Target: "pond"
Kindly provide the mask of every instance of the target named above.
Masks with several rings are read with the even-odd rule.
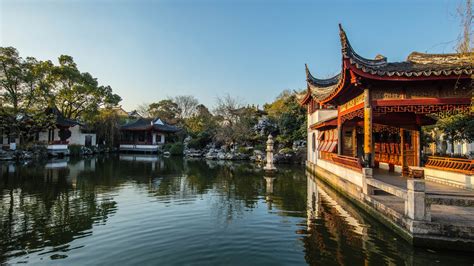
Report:
[[[306,174],[303,166],[280,166],[276,177],[266,177],[259,166],[248,163],[236,163],[126,154],[120,155],[92,157],[80,160],[68,159],[50,161],[43,163],[13,164],[0,163],[0,264],[26,263],[30,264],[93,265],[143,264],[148,265],[336,265],[382,265],[386,264],[407,265],[429,264],[471,265],[474,261],[472,254],[414,248],[389,230],[369,217],[314,177]]]

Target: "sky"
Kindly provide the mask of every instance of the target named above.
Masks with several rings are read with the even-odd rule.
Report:
[[[338,23],[342,23],[353,48],[363,57],[374,58],[378,53],[386,56],[389,61],[403,61],[413,51],[433,53],[444,53],[453,52],[461,27],[455,12],[462,0],[343,1],[261,0],[175,0],[171,1],[109,0],[81,0],[47,1],[0,0],[0,46],[15,46],[22,57],[31,56],[41,60],[51,60],[56,63],[59,55],[64,54],[71,55],[82,72],[89,72],[103,85],[109,85],[123,98],[122,105],[126,110],[132,110],[141,104],[154,102],[178,95],[193,95],[202,103],[210,107],[214,106],[217,97],[228,94],[239,99],[242,103],[261,105],[273,101],[284,89],[297,90],[306,88],[304,64],[308,64],[313,76],[324,78],[339,73],[341,66],[341,56]]]

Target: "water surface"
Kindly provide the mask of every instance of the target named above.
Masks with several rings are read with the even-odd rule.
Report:
[[[259,167],[252,164],[209,161],[187,161],[180,158],[162,158],[154,156],[117,155],[87,158],[83,160],[65,159],[45,163],[13,164],[0,163],[0,263],[14,264],[18,263],[68,265],[121,265],[125,264],[156,265],[354,265],[368,264],[373,265],[472,265],[474,260],[468,252],[460,253],[413,248],[397,236],[353,206],[315,178],[306,175],[303,166],[281,167],[275,178],[266,177]]]

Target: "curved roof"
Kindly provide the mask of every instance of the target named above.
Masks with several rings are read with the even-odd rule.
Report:
[[[419,77],[461,75],[472,75],[474,72],[474,53],[462,54],[428,54],[416,52],[412,52],[408,57],[406,61],[400,62],[388,62],[386,57],[379,55],[374,59],[368,59],[361,56],[354,51],[341,24],[339,25],[343,59],[348,59],[349,63],[364,72],[373,75],[390,77],[394,76],[401,77]]]
[[[373,59],[364,58],[354,51],[341,24],[339,24],[339,30],[343,63],[343,68],[340,73],[330,78],[324,79],[319,79],[312,76],[306,64],[305,66],[308,91],[298,96],[301,104],[306,104],[308,100],[312,97],[319,102],[326,102],[335,97],[344,85],[346,71],[349,69],[359,75],[374,79],[417,80],[417,77],[431,77],[452,78],[453,75],[468,77],[474,74],[474,53],[460,54],[429,54],[413,52],[408,56],[406,61],[400,62],[388,62],[387,58],[379,54]]]
[[[158,131],[174,133],[180,131],[181,129],[171,125],[169,125],[163,122],[162,123],[160,119],[157,119],[141,118],[137,120],[126,124],[122,126],[121,125],[121,130],[156,130]]]
[[[337,88],[343,76],[342,73],[340,73],[330,78],[326,79],[318,79],[312,76],[306,64],[305,63],[307,82],[309,91],[311,92],[311,96],[315,98],[315,99],[319,101],[324,99],[330,96]]]

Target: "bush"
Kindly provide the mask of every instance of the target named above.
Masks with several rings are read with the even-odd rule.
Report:
[[[283,154],[287,154],[294,153],[294,151],[290,148],[284,148],[280,149],[279,153]]]
[[[246,147],[239,147],[238,150],[239,153],[248,155],[252,155],[253,153],[253,149]]]
[[[81,145],[73,144],[71,145],[69,145],[70,156],[80,156],[81,154]]]
[[[173,155],[183,155],[184,147],[185,146],[181,143],[175,143],[173,144],[172,144],[169,150],[170,154]]]
[[[173,144],[169,143],[167,143],[163,145],[162,150],[163,152],[167,152],[167,151],[169,152]]]
[[[188,147],[192,149],[200,149],[204,148],[207,144],[207,143],[202,141],[202,139],[191,139],[188,144]]]
[[[254,150],[256,150],[265,151],[266,149],[266,145],[262,144],[258,144],[254,146]]]
[[[212,140],[212,139],[211,135],[207,132],[202,132],[192,137],[188,144],[188,147],[194,149],[201,149],[205,148],[207,144],[209,144]]]

